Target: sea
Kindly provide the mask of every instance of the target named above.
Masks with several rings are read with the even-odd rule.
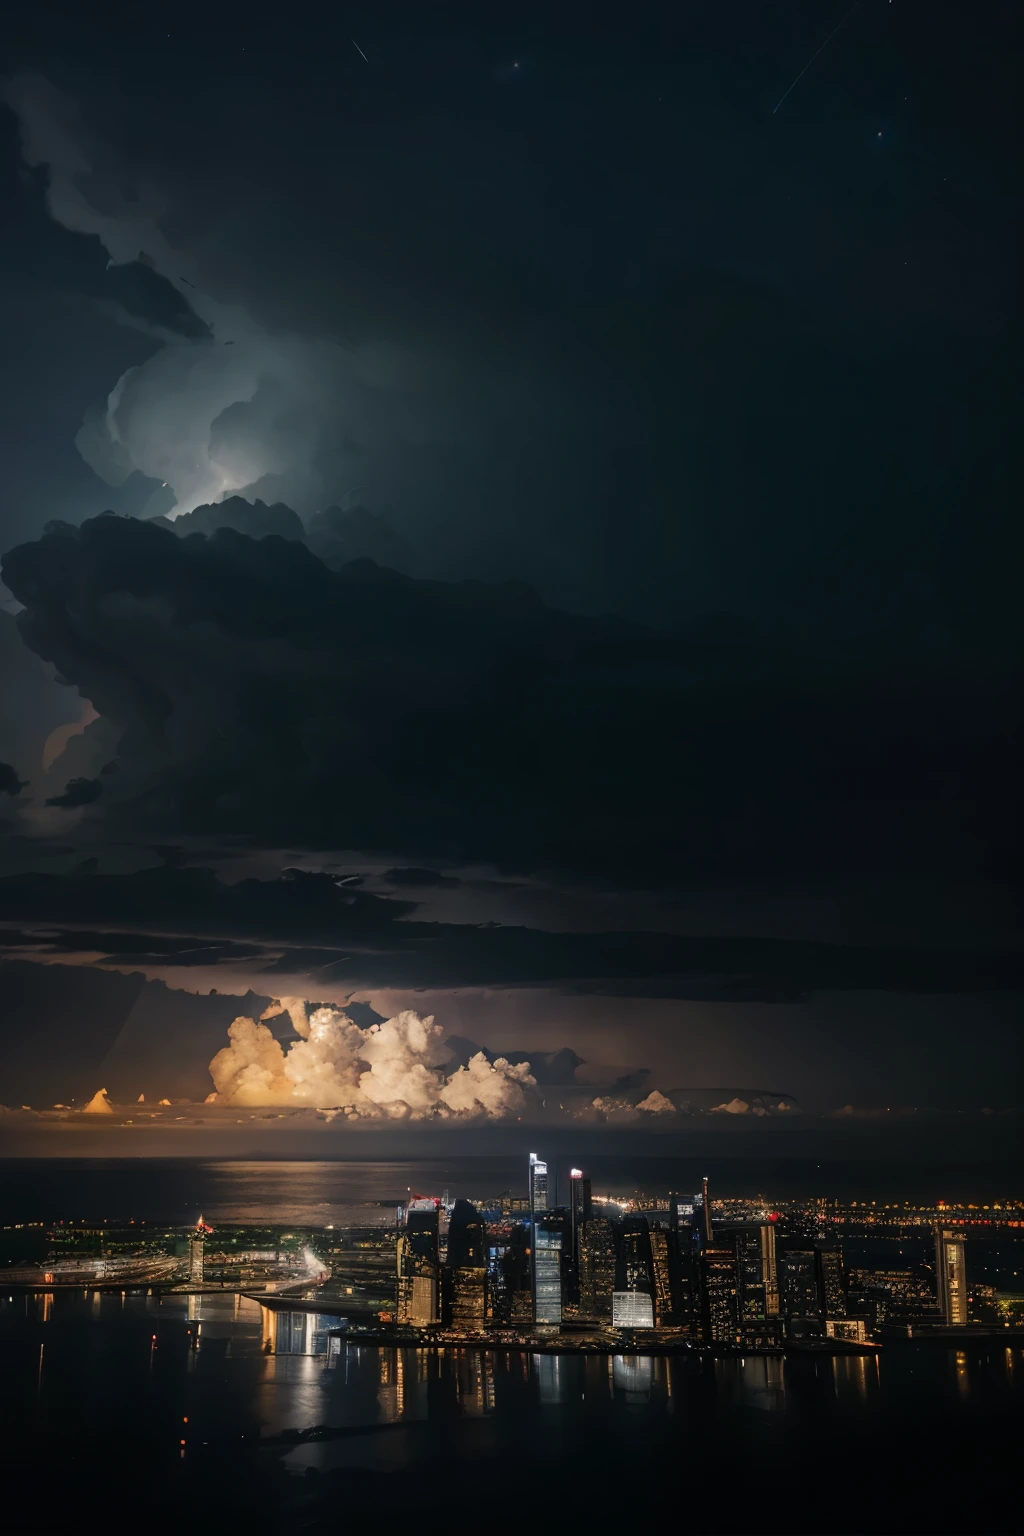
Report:
[[[869,1354],[710,1357],[615,1356],[377,1347],[342,1338],[330,1356],[269,1354],[258,1302],[236,1294],[167,1295],[142,1289],[0,1293],[0,1440],[5,1528],[12,1531],[291,1532],[549,1532],[1003,1532],[1017,1529],[1018,1455],[1024,1423],[1024,1349],[999,1338],[969,1338],[957,1349],[945,1341],[889,1340]],[[408,1190],[483,1194],[521,1185],[514,1168],[473,1164],[232,1164],[4,1164],[0,1170],[2,1222],[59,1218],[236,1221],[324,1222],[359,1199],[398,1199]]]

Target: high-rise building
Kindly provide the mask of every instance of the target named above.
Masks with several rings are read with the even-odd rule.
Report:
[[[731,1239],[736,1252],[736,1308],[737,1322],[743,1343],[752,1346],[776,1343],[780,1324],[780,1305],[774,1225],[768,1222],[749,1222],[717,1227],[716,1246]]]
[[[439,1261],[439,1202],[432,1198],[415,1197],[408,1205],[405,1231],[409,1239],[412,1251],[421,1257],[429,1259],[436,1265]]]
[[[621,1222],[615,1276],[615,1288],[612,1298],[612,1326],[651,1328],[655,1322],[655,1295],[656,1289],[650,1229],[646,1218],[636,1214]]]
[[[439,1223],[438,1201],[431,1199],[416,1198],[409,1203],[405,1230],[399,1238],[396,1252],[397,1274],[397,1313],[399,1322],[408,1326],[423,1327],[433,1326],[439,1321],[440,1309]]]
[[[826,1241],[816,1244],[816,1251],[825,1321],[841,1319],[847,1315],[846,1276],[842,1249],[839,1243]]]
[[[844,1266],[841,1247],[834,1242],[810,1243],[805,1240],[793,1239],[781,1242],[778,1266],[781,1315],[788,1334],[825,1335],[827,1321],[845,1317],[847,1310]]]
[[[962,1325],[967,1323],[967,1304],[968,1300],[964,1244],[962,1234],[943,1227],[940,1222],[935,1229],[935,1236],[937,1300],[940,1314],[946,1323],[952,1325]]]
[[[532,1264],[533,1286],[533,1320],[535,1327],[559,1328],[562,1321],[562,1260],[563,1232],[561,1223],[540,1213],[533,1223]]]
[[[587,1223],[583,1238],[581,1256],[581,1309],[586,1316],[600,1323],[609,1324],[612,1317],[612,1299],[615,1288],[616,1256],[615,1232],[611,1221],[603,1217],[594,1217]]]
[[[671,1230],[675,1231],[692,1226],[695,1208],[695,1200],[693,1194],[685,1194],[675,1191],[670,1191],[668,1199],[669,1207],[669,1225]]]
[[[452,1207],[448,1229],[445,1298],[446,1319],[452,1327],[461,1331],[480,1331],[484,1326],[486,1315],[487,1241],[484,1224],[474,1206],[469,1201],[458,1199]]]
[[[548,1164],[532,1152],[529,1156],[529,1192],[531,1235],[531,1268],[534,1324],[545,1327],[559,1327],[562,1319],[562,1262],[563,1236],[560,1223],[547,1224],[545,1219],[548,1209]]]
[[[740,1286],[735,1244],[716,1238],[704,1246],[700,1256],[702,1319],[702,1343],[736,1346],[742,1342],[739,1314],[738,1298]]]
[[[638,1290],[614,1291],[612,1297],[612,1327],[624,1329],[652,1329],[655,1324],[653,1298],[645,1292]]]
[[[203,1283],[204,1275],[205,1241],[206,1237],[212,1230],[204,1223],[201,1214],[189,1238],[189,1283],[194,1285]]]
[[[650,1231],[654,1286],[654,1302],[655,1320],[658,1325],[671,1325],[676,1323],[676,1298],[672,1272],[671,1250],[674,1240],[674,1234],[660,1227]]]
[[[535,1220],[538,1213],[547,1211],[548,1205],[548,1165],[534,1153],[529,1154],[529,1201],[531,1221]]]
[[[584,1232],[592,1214],[591,1182],[579,1168],[571,1168],[570,1173],[570,1249],[568,1257],[566,1300],[578,1308],[581,1302],[581,1263]]]
[[[812,1244],[795,1240],[783,1243],[779,1260],[780,1306],[787,1333],[820,1332],[823,1324],[823,1299],[820,1292],[816,1252]]]
[[[710,1246],[713,1241],[713,1231],[709,1190],[709,1182],[706,1175],[702,1180],[701,1208],[702,1234],[704,1243]]]

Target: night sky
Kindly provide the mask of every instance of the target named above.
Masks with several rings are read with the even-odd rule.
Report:
[[[381,5],[350,9],[16,5],[0,92],[0,381],[5,436],[0,466],[0,941],[7,1147],[37,1149],[67,1127],[36,1112],[108,1089],[112,1101],[205,1098],[229,1022],[294,997],[350,1010],[360,1030],[412,1008],[458,1039],[446,1073],[481,1048],[530,1066],[540,1095],[616,1105],[585,1124],[643,1126],[646,1095],[671,1095],[662,1132],[746,1136],[759,1094],[793,1099],[805,1149],[842,1143],[884,1152],[898,1119],[902,1148],[1019,1151],[1022,823],[1019,210],[1022,162],[1013,88],[1018,6],[863,0],[800,77],[844,12],[813,1],[684,3],[639,7]],[[268,1024],[286,1052],[298,1040],[281,1011]]]

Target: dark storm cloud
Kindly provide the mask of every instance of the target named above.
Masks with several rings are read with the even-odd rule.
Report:
[[[115,750],[119,773],[106,780],[99,813],[132,834],[246,835],[267,845],[391,849],[425,859],[492,860],[506,867],[661,883],[683,871],[1004,869],[1019,857],[1020,718],[1013,686],[887,667],[875,675],[831,673],[815,657],[753,641],[743,627],[727,625],[708,641],[706,626],[666,634],[616,620],[568,615],[549,608],[527,587],[417,581],[362,561],[332,573],[303,544],[274,537],[255,542],[229,528],[181,539],[165,528],[109,516],[52,530],[4,558],[3,577],[25,608],[17,620],[23,639],[98,709],[96,774]]]
[[[461,885],[461,881],[454,877],[444,875],[437,871],[423,868],[410,867],[386,869],[381,878],[388,883],[398,887],[427,889],[446,888],[455,888]]]
[[[337,885],[332,875],[290,872],[279,880],[223,883],[209,871],[161,868],[130,875],[21,875],[0,879],[0,921],[10,925],[3,937],[10,951],[46,953],[100,952],[111,963],[193,964],[247,959],[253,972],[300,977],[302,991],[315,993],[319,977],[337,987],[435,988],[548,986],[602,995],[799,1002],[820,991],[979,992],[1019,987],[1024,979],[1024,958],[1011,954],[888,949],[751,938],[688,937],[646,932],[563,933],[516,927],[410,921],[415,904]],[[101,928],[83,929],[82,913]]]
[[[81,777],[71,778],[62,794],[46,798],[46,802],[48,806],[72,809],[87,806],[97,801],[103,792],[103,785],[100,780]]]
[[[319,112],[308,44],[275,36],[272,75],[254,41],[226,73],[215,44],[204,61],[127,37],[65,95],[37,75],[19,76],[8,89],[40,202],[44,166],[53,216],[96,262],[110,250],[129,282],[155,278],[212,332],[130,360],[110,346],[108,371],[76,409],[92,407],[89,458],[100,474],[136,465],[136,509],[153,493],[188,507],[237,487],[303,513],[328,564],[359,553],[422,575],[524,576],[556,603],[659,620],[724,608],[797,635],[809,649],[998,656],[1022,639],[1012,574],[1020,558],[1013,404],[1017,349],[1000,316],[981,339],[967,334],[973,294],[998,310],[999,195],[983,210],[966,190],[992,176],[999,93],[983,92],[940,152],[934,117],[914,153],[880,156],[865,146],[862,78],[838,118],[769,133],[748,95],[746,54],[761,79],[780,42],[778,21],[763,6],[736,28],[709,13],[634,55],[614,29],[551,22],[545,47],[566,62],[526,92],[495,89],[494,52],[505,50],[504,24],[489,17],[451,37],[434,17],[392,22],[373,79],[347,73],[328,48],[317,80],[332,112]],[[968,53],[992,49],[988,26],[960,20],[930,40],[942,67],[912,51],[916,101]],[[388,528],[335,529],[330,514],[358,494]],[[74,520],[95,507],[95,488],[58,508]],[[150,326],[160,304],[149,290],[136,306]],[[144,50],[146,90],[140,97],[132,47]],[[36,417],[49,419],[49,381],[37,391]],[[187,123],[179,110],[183,71],[192,93]],[[912,337],[892,331],[913,310],[920,319]],[[726,98],[739,68],[744,106]],[[123,113],[115,77],[130,81]],[[93,337],[68,349],[95,356]]]
[[[0,761],[0,794],[5,794],[13,797],[18,795],[24,786],[24,781],[19,779],[18,775],[12,766]]]

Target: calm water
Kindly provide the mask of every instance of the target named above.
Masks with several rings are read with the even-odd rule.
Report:
[[[402,1199],[407,1190],[480,1196],[526,1193],[526,1154],[521,1157],[474,1157],[408,1161],[216,1161],[148,1159],[40,1159],[0,1160],[0,1224],[38,1220],[107,1218],[112,1221],[132,1218],[180,1223],[194,1219],[201,1212],[213,1221],[243,1221],[261,1218],[272,1222],[326,1224],[354,1201]],[[726,1196],[762,1193],[778,1199],[823,1195],[846,1198],[934,1200],[940,1198],[1001,1199],[1020,1190],[1003,1188],[1008,1178],[1005,1169],[951,1169],[933,1164],[821,1163],[781,1160],[594,1157],[585,1160],[596,1193],[664,1192],[669,1188],[698,1189],[703,1172],[711,1178],[713,1192]],[[563,1199],[566,1195],[570,1157],[551,1157],[551,1177]]]
[[[56,1292],[52,1297],[0,1296],[0,1412],[4,1460],[42,1518],[23,1528],[112,1529],[120,1516],[144,1518],[148,1529],[364,1530],[370,1521],[389,1531],[400,1514],[412,1518],[414,1530],[563,1529],[567,1519],[603,1531],[658,1518],[688,1531],[1007,1531],[1024,1404],[1024,1351],[987,1342],[961,1351],[917,1343],[890,1345],[870,1357],[706,1360],[453,1352],[345,1347],[331,1370],[317,1357],[264,1355],[258,1304],[231,1296],[193,1298]],[[349,1435],[296,1448],[274,1437],[317,1424],[349,1429]],[[74,1519],[46,1522],[70,1496]]]

